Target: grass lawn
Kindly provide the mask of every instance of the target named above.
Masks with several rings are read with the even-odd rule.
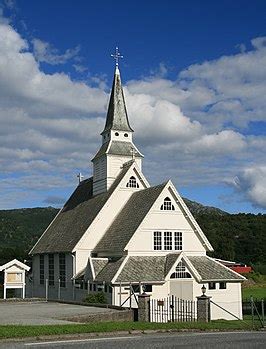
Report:
[[[263,286],[265,287],[261,286],[256,286],[245,288],[242,289],[242,295],[243,299],[250,299],[250,298],[252,295],[255,300],[257,298],[258,300],[261,299],[265,298],[266,300],[266,285]]]
[[[217,320],[209,323],[190,322],[168,323],[152,323],[130,322],[114,322],[98,323],[78,324],[56,325],[38,325],[34,326],[12,325],[4,325],[0,326],[0,339],[12,338],[35,337],[47,335],[60,335],[67,334],[90,333],[121,331],[146,330],[172,330],[170,329],[180,330],[184,329],[211,330],[215,329],[220,330],[251,330],[251,321],[247,320],[246,322],[240,321],[233,321]]]

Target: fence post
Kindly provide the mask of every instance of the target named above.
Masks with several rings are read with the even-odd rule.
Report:
[[[48,279],[46,279],[45,282],[45,296],[47,302],[48,300]]]
[[[205,295],[206,289],[207,288],[202,289],[203,292],[202,295],[197,297],[197,321],[208,322],[211,320],[210,307],[210,298],[212,298]]]
[[[61,291],[60,287],[61,289],[60,279],[59,277],[58,282],[58,298],[60,301],[61,295],[60,293]]]
[[[143,293],[138,295],[138,321],[147,322],[151,321],[150,320],[150,295],[146,294],[147,293]]]
[[[251,307],[252,321],[252,328],[254,331],[254,326],[255,328],[254,323],[254,307],[253,298],[251,295],[250,299],[251,303]]]
[[[261,308],[262,314],[262,318],[263,328],[264,326],[264,315],[265,317],[264,310],[264,299],[262,299],[261,302]]]

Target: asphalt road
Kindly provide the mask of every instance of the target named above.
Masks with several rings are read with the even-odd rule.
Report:
[[[66,320],[65,318],[70,318],[75,316],[95,314],[112,312],[116,310],[105,308],[100,308],[88,306],[84,306],[72,304],[68,304],[52,302],[45,302],[37,301],[35,302],[12,302],[0,303],[0,325],[14,324],[17,325],[36,325],[59,324],[66,324],[73,323]]]
[[[0,349],[46,349],[50,348],[63,349],[106,349],[135,349],[180,348],[198,348],[224,349],[231,348],[235,349],[258,348],[266,348],[266,332],[239,332],[213,333],[172,333],[157,334],[132,335],[117,337],[109,337],[69,340],[49,341],[45,342],[41,341],[19,342],[21,343],[0,342]]]

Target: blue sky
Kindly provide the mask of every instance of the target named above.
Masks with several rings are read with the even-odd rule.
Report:
[[[1,209],[42,206],[60,206],[77,184],[76,173],[82,171],[86,177],[91,174],[90,160],[101,143],[99,134],[103,127],[107,102],[113,75],[114,64],[109,56],[118,44],[124,57],[120,64],[130,121],[135,131],[135,142],[145,155],[144,172],[152,184],[171,178],[181,194],[204,204],[216,206],[229,212],[266,212],[266,167],[264,150],[266,145],[266,37],[266,5],[265,1],[146,1],[102,1],[98,3],[87,1],[37,1],[7,0],[0,3],[0,116],[2,127],[0,134],[0,173]]]

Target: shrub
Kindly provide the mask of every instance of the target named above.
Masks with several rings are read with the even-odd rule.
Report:
[[[105,294],[102,292],[98,292],[96,293],[92,293],[87,296],[84,300],[86,303],[102,304],[106,304],[107,302]]]

